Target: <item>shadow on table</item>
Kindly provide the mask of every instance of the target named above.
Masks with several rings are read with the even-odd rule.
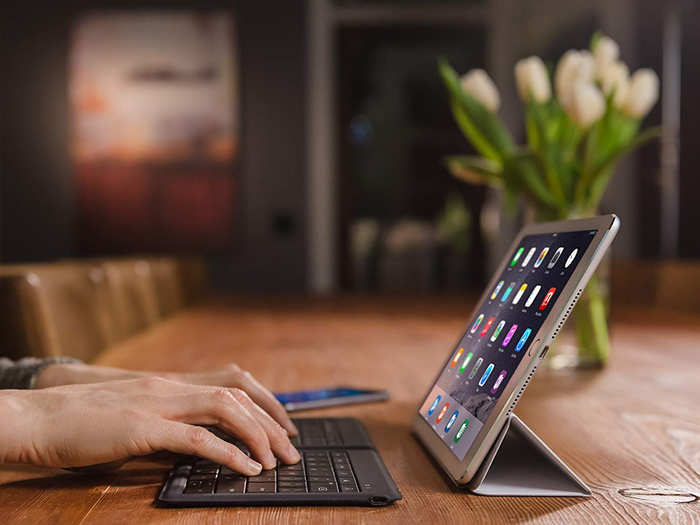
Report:
[[[64,489],[73,490],[88,489],[98,486],[129,487],[159,486],[172,464],[172,459],[162,462],[150,457],[146,459],[135,459],[120,468],[107,471],[95,472],[86,471],[80,472],[69,472],[59,469],[46,469],[30,466],[5,466],[0,471],[0,487],[43,491],[48,490]]]

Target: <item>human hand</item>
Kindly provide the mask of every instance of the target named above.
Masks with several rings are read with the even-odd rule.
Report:
[[[161,450],[204,457],[247,475],[256,475],[262,468],[271,469],[276,465],[275,455],[286,463],[296,463],[301,459],[283,428],[241,389],[192,385],[154,377],[58,387],[38,390],[0,392],[0,419],[4,423],[0,428],[0,461],[25,463],[53,467],[76,467],[110,462],[129,457],[146,455]],[[245,443],[256,462],[240,450],[201,427],[194,425],[215,425]]]
[[[179,382],[192,384],[238,388],[246,392],[251,399],[269,414],[291,435],[297,435],[298,431],[284,408],[270,391],[255,379],[250,373],[233,364],[224,365],[217,369],[203,372],[188,373],[154,372],[133,371],[116,368],[90,365],[80,363],[70,364],[56,364],[46,367],[35,380],[35,388],[43,388],[64,385],[93,383],[124,379],[138,378],[156,376]]]

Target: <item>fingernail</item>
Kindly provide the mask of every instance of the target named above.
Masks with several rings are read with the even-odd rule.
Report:
[[[289,455],[291,461],[296,462],[300,461],[301,457],[297,449],[290,443],[288,451]]]
[[[276,458],[272,452],[270,452],[270,453],[266,455],[265,464],[269,466],[268,469],[274,469],[276,466],[277,462]]]
[[[298,429],[297,428],[293,422],[290,422],[289,425],[288,432],[289,430],[292,435],[298,435],[299,433]]]
[[[251,459],[248,460],[248,465],[253,474],[259,474],[262,470],[262,465],[259,463]]]

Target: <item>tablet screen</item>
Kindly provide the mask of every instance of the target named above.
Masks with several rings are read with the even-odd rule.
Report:
[[[524,237],[510,258],[494,287],[479,306],[467,329],[420,408],[421,415],[451,450],[458,459],[462,460],[477,437],[496,402],[552,309],[553,305],[587,250],[598,230],[538,234]]]

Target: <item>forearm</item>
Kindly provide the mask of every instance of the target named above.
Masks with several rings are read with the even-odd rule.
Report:
[[[74,384],[79,384],[96,383],[108,381],[128,379],[134,379],[146,376],[162,375],[150,372],[133,371],[116,368],[84,364],[82,363],[69,363],[67,364],[57,364],[46,367],[35,379],[34,388],[43,388]]]
[[[6,390],[0,392],[0,441],[0,463],[28,463],[32,462],[31,452],[32,428],[34,417],[30,402],[27,397],[27,392],[18,390]]]

